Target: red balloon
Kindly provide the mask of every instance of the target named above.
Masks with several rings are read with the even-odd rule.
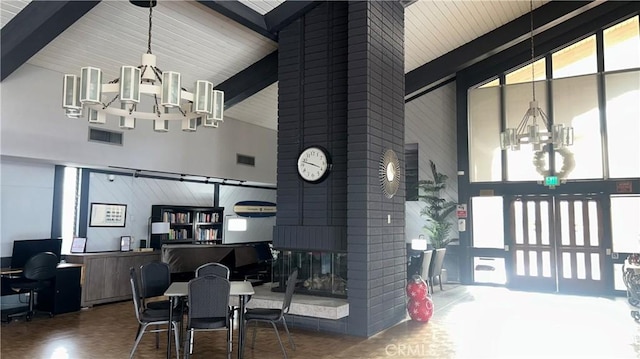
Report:
[[[418,299],[422,299],[428,297],[428,287],[426,283],[420,276],[416,275],[409,281],[406,288],[407,294],[409,298]]]
[[[424,280],[419,275],[415,275],[408,282],[406,289],[407,294],[409,298],[409,301],[407,305],[407,309],[410,317],[414,320],[421,322],[427,322],[432,317],[434,309],[433,303],[428,291],[428,286]]]
[[[425,299],[419,301],[413,299],[409,300],[407,308],[409,315],[413,320],[421,322],[428,322],[433,315],[434,308],[433,303],[430,297],[426,297]]]

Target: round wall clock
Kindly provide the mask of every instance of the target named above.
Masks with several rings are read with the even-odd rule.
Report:
[[[303,150],[299,155],[297,165],[299,175],[304,180],[311,183],[318,183],[325,179],[329,173],[331,166],[331,162],[329,154],[326,149],[319,146],[312,146]]]
[[[392,198],[397,192],[399,188],[401,179],[400,166],[398,158],[396,154],[393,150],[387,149],[383,154],[380,161],[379,170],[380,185],[384,195],[388,198]]]

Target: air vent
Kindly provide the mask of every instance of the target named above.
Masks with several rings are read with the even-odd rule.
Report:
[[[255,167],[255,157],[251,156],[244,155],[240,154],[237,154],[237,164],[241,164],[250,166]]]
[[[89,141],[104,143],[118,145],[122,145],[123,141],[123,133],[104,130],[90,127],[89,130]]]

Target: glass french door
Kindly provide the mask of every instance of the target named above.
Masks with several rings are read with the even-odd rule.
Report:
[[[557,196],[535,197],[522,196],[512,198],[510,203],[511,267],[508,286],[512,288],[539,291],[592,294],[603,293],[608,289],[603,271],[607,258],[603,236],[601,199],[596,197],[578,196]]]

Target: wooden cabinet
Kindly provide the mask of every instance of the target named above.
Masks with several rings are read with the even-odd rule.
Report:
[[[139,269],[142,264],[160,260],[160,251],[152,251],[148,252],[110,252],[94,253],[74,254],[66,255],[66,261],[69,263],[83,264],[82,275],[82,285],[81,306],[88,307],[98,304],[131,299],[131,286],[129,280],[129,269],[132,267]]]
[[[223,224],[224,208],[220,207],[198,207],[184,206],[162,205],[152,205],[152,222],[166,222],[170,223],[170,233],[161,235],[157,234],[151,234],[151,248],[160,249],[163,244],[179,244],[206,243],[210,244],[221,243],[223,234]]]

